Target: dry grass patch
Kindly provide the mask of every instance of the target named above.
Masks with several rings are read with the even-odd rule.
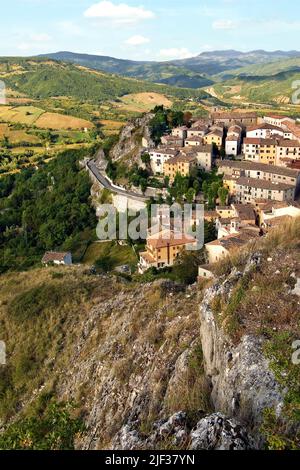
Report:
[[[19,123],[29,125],[33,125],[36,121],[45,111],[41,109],[33,106],[19,106],[15,107],[5,106],[0,106],[0,119],[9,122]]]
[[[186,366],[183,370],[182,373],[168,391],[165,400],[167,410],[169,414],[172,414],[182,410],[186,411],[190,416],[190,418],[197,416],[199,412],[209,413],[211,411],[210,392],[210,385],[208,380],[205,375],[203,363],[203,356],[201,344],[197,342],[187,358]]]
[[[63,114],[45,112],[35,123],[36,127],[47,129],[81,129],[85,128],[90,129],[94,126],[90,121],[70,116],[62,115]]]
[[[169,109],[172,105],[172,101],[162,94],[156,93],[148,93],[139,93],[126,95],[122,97],[122,102],[126,105],[126,109],[130,111],[139,112],[148,111],[152,110],[156,106],[162,105]]]

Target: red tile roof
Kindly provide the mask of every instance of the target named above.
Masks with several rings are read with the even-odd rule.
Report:
[[[270,145],[277,145],[277,143],[276,139],[272,139],[254,138],[249,138],[249,137],[244,139],[244,144],[261,145],[261,146]]]
[[[53,261],[63,262],[66,256],[70,254],[71,253],[65,252],[46,252],[43,257],[42,259],[42,263],[55,262]]]
[[[197,242],[195,238],[187,234],[167,230],[151,236],[147,240],[147,244],[152,246],[154,248],[161,248],[169,246],[180,246],[189,244]],[[169,238],[164,238],[167,237]]]

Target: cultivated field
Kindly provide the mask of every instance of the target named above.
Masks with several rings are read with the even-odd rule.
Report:
[[[0,106],[0,120],[8,122],[25,124],[30,126],[34,124],[39,117],[44,113],[44,110],[33,106],[20,106],[16,107],[6,106]]]
[[[9,123],[17,123],[24,124],[28,126],[33,126],[33,125],[42,129],[69,129],[73,130],[86,128],[90,130],[93,126],[90,121],[71,116],[63,115],[64,114],[45,112],[43,109],[32,106],[17,106],[15,107],[3,105],[0,108],[0,120]]]
[[[4,139],[2,138],[6,137],[8,138],[10,144],[16,144],[23,143],[35,145],[41,143],[41,140],[35,135],[30,134],[23,130],[16,130],[10,129],[8,124],[1,124],[0,122],[0,139]]]
[[[45,112],[39,117],[35,123],[36,126],[43,129],[80,129],[85,128],[90,129],[93,127],[92,123],[86,120],[78,118],[71,116],[61,115],[63,114]]]
[[[138,112],[150,111],[152,109],[156,106],[163,105],[166,107],[172,107],[172,102],[165,95],[157,93],[150,93],[139,93],[126,95],[122,97],[121,101],[125,104],[125,108],[129,111]]]

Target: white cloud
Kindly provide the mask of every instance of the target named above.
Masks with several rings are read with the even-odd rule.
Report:
[[[44,47],[48,47],[48,43],[52,40],[51,36],[45,33],[32,33],[27,35],[25,40],[25,34],[24,36],[24,40],[21,42],[16,46],[18,50],[23,51],[28,51],[36,49],[40,50],[44,48]]]
[[[41,42],[47,42],[51,40],[52,39],[49,35],[44,33],[39,33],[41,34],[32,34],[31,33],[30,38],[32,41]]]
[[[212,25],[213,29],[218,30],[230,30],[235,29],[238,25],[235,21],[228,19],[221,19],[213,22]]]
[[[176,59],[182,59],[191,57],[195,55],[186,48],[170,48],[166,49],[161,49],[159,52],[158,56],[167,60]]]
[[[31,49],[32,48],[32,44],[24,43],[20,43],[22,44],[17,45],[17,49],[22,51],[26,51]]]
[[[141,35],[136,35],[129,38],[125,41],[125,44],[132,46],[138,46],[146,44],[150,42],[150,39],[145,37]]]
[[[96,4],[95,4],[90,7],[84,12],[84,16],[88,18],[94,18],[111,20],[118,23],[133,23],[148,19],[151,19],[155,17],[155,15],[152,11],[146,10],[143,6],[133,7],[126,4],[125,3],[115,4],[109,1],[102,1]]]
[[[65,20],[67,21],[62,21],[58,23],[58,29],[65,34],[72,36],[82,36],[84,33],[81,27],[74,22],[69,20]]]

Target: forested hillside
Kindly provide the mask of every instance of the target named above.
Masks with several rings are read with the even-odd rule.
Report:
[[[1,59],[0,63],[5,71],[4,77],[6,86],[34,98],[46,98],[56,96],[67,96],[82,99],[100,102],[106,100],[115,99],[131,93],[146,92],[157,92],[180,98],[197,98],[202,99],[210,97],[207,93],[201,90],[196,90],[172,87],[165,85],[161,85],[94,71],[74,65],[40,60],[36,61],[12,60]]]
[[[37,170],[33,168],[25,170],[18,174],[1,177],[0,186],[0,273],[9,270],[22,270],[39,262],[44,251],[60,248],[71,249],[82,231],[95,228],[96,220],[94,212],[89,204],[90,190],[90,182],[86,172],[79,169],[78,161],[86,155],[86,149],[78,151],[65,151],[46,165]]]

